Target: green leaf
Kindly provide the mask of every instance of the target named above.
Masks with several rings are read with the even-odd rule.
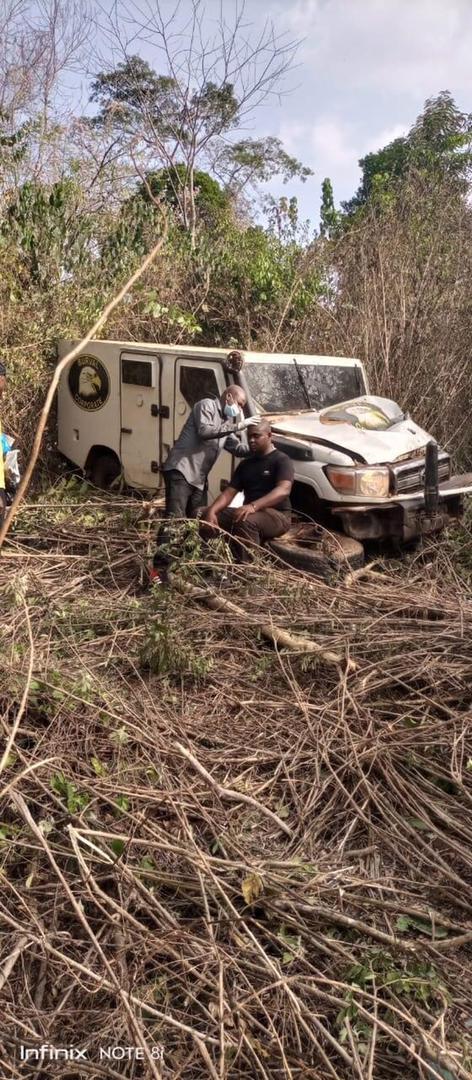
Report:
[[[301,936],[292,934],[287,931],[284,925],[282,925],[279,930],[277,935],[283,944],[284,948],[284,951],[282,955],[282,965],[290,962],[298,955],[302,955]]]
[[[130,737],[123,725],[120,728],[113,731],[110,735],[110,739],[115,745],[120,746],[124,746],[130,741]]]
[[[418,830],[425,831],[431,831],[431,825],[425,822],[421,819],[417,817],[409,817],[406,819],[408,823]]]
[[[105,764],[101,762],[96,756],[91,758],[91,764],[97,776],[102,776],[107,773],[107,768]]]
[[[141,860],[140,865],[141,869],[149,871],[155,871],[156,867],[153,859],[149,856],[144,856]]]
[[[397,929],[401,931],[406,931],[412,929],[416,929],[431,938],[433,937],[433,925],[431,921],[415,916],[399,916],[396,922]],[[445,927],[434,925],[434,939],[444,939],[448,937],[448,932]]]
[[[115,838],[110,842],[110,846],[115,855],[119,856],[123,853],[125,846],[125,841],[119,838]]]
[[[396,923],[396,928],[402,932],[408,931],[410,927],[410,920],[408,916],[402,915],[397,918]]]
[[[50,785],[53,791],[62,796],[66,793],[67,783],[63,773],[59,771],[59,773],[54,774],[50,781]]]
[[[433,926],[431,922],[415,917],[411,917],[410,921],[412,926],[421,932],[431,937],[433,936]],[[434,938],[441,939],[447,938],[448,932],[445,927],[435,925],[434,930]]]

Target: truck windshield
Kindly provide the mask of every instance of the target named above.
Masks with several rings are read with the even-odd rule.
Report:
[[[296,365],[290,362],[280,364],[249,362],[244,367],[245,377],[255,406],[260,412],[273,413],[282,413],[307,410],[307,401]],[[298,362],[303,374],[303,378],[313,409],[318,410],[359,396],[365,392],[365,388],[361,368],[338,365],[315,365]]]

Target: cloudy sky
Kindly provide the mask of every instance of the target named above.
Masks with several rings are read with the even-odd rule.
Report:
[[[315,171],[305,184],[291,182],[285,187],[274,180],[269,187],[276,194],[297,194],[303,216],[318,221],[321,183],[325,175],[332,179],[336,201],[349,198],[357,188],[360,175],[358,160],[369,151],[377,149],[409,130],[427,99],[449,89],[462,111],[472,112],[472,0],[245,0],[245,22],[252,40],[268,18],[274,22],[276,32],[300,41],[296,68],[286,80],[287,92],[258,111],[247,135],[279,135],[287,149]],[[101,13],[119,10],[129,14],[121,23],[133,24],[131,12],[152,11],[155,0],[115,0],[95,0]],[[207,26],[220,11],[220,1],[229,24],[242,0],[200,0],[205,7]],[[160,0],[161,8],[170,17],[178,5],[179,17],[189,16],[192,0]],[[153,54],[149,38],[135,42],[131,51],[140,51],[159,70],[159,57]]]
[[[303,211],[313,217],[318,213],[320,182],[326,176],[331,176],[337,201],[347,198],[356,190],[360,174],[357,162],[367,152],[378,149],[410,128],[428,98],[446,89],[452,93],[458,106],[467,112],[472,110],[472,0],[288,0],[273,0],[269,10],[278,28],[287,30],[302,41],[298,55],[299,67],[290,80],[296,88],[270,109],[272,130],[282,138],[287,148],[313,169],[316,175],[297,189]],[[257,15],[264,0],[248,0],[247,9]]]

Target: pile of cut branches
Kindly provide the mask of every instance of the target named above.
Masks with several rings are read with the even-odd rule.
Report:
[[[445,544],[425,559],[345,581],[320,582],[264,559],[247,569],[232,566],[215,610],[202,602],[198,544],[168,590],[139,587],[151,531],[132,502],[90,498],[86,502],[48,501],[24,507],[0,559],[1,716],[3,744],[0,821],[1,1077],[77,1077],[250,1078],[439,1078],[460,1080],[472,1070],[471,969],[472,943],[472,754],[469,723],[472,692],[472,603]],[[291,649],[260,633],[267,624],[290,635]]]

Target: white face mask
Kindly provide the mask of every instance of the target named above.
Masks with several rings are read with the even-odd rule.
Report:
[[[239,416],[240,411],[239,407],[235,404],[225,404],[224,408],[224,412],[227,417],[235,419]]]

